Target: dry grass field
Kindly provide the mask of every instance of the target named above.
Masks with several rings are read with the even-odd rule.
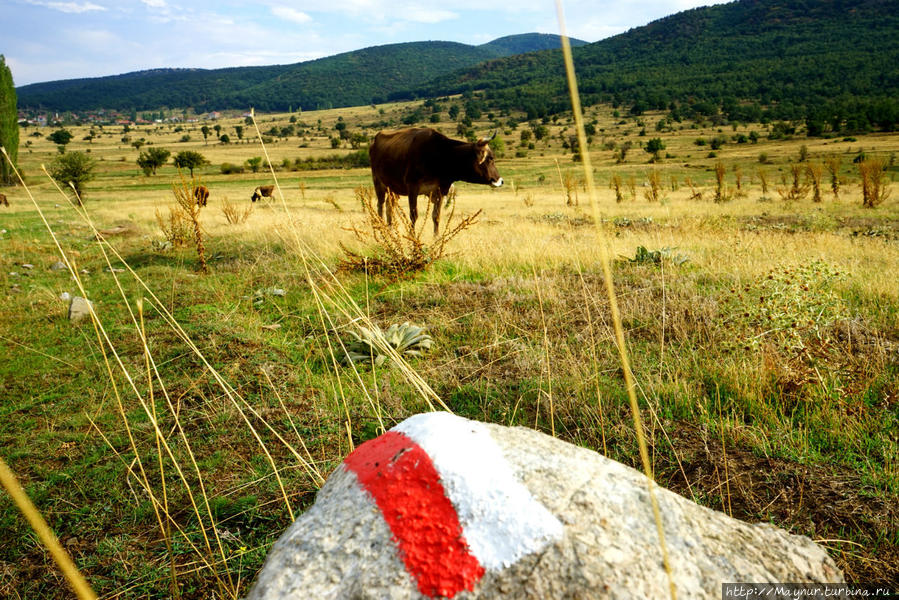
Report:
[[[509,116],[486,115],[473,128],[483,136],[496,129],[505,146],[497,164],[507,184],[499,190],[457,183],[455,222],[481,209],[479,218],[446,245],[447,254],[422,271],[389,278],[341,269],[347,248],[364,254],[378,251],[350,231],[371,225],[358,197],[371,180],[367,168],[296,169],[297,161],[354,153],[347,142],[331,147],[337,124],[366,135],[400,124],[417,103],[256,117],[266,145],[240,116],[217,121],[233,143],[204,140],[198,123],[95,128],[76,126],[67,151],[90,151],[97,177],[86,184],[81,215],[39,170],[59,153],[44,130],[24,129],[19,159],[28,186],[4,190],[12,206],[0,209],[0,337],[5,351],[0,366],[0,443],[5,457],[95,590],[104,598],[238,598],[245,592],[273,540],[314,498],[315,491],[351,448],[413,413],[443,407],[470,418],[539,429],[639,468],[640,463],[600,267],[600,248],[608,247],[656,480],[683,495],[749,522],[766,521],[817,540],[828,549],[853,582],[895,584],[899,578],[899,196],[894,183],[899,134],[769,140],[770,126],[665,123],[662,114],[620,117],[608,106],[590,109],[599,222],[595,223],[580,164],[565,147],[574,128],[565,118],[545,123],[547,136],[537,141],[528,122],[509,125]],[[194,246],[166,244],[163,229],[181,180],[171,161],[152,177],[141,174],[131,142],[142,139],[151,147],[200,152],[211,162],[194,173],[212,194],[199,215],[209,272],[201,272]],[[6,497],[0,503],[0,597],[69,598],[62,576]],[[368,322],[383,328],[408,321],[426,328],[434,343],[426,358],[390,353],[384,365],[346,364],[342,347]],[[811,194],[787,200],[791,165],[815,165],[839,157],[839,196],[835,199],[825,170],[818,203]],[[877,208],[863,208],[856,155],[882,157],[892,194]],[[93,299],[98,321],[69,322],[65,292]],[[276,170],[223,174],[221,163],[241,164],[267,152]],[[251,192],[276,178],[282,193],[274,200],[250,204]],[[642,147],[653,137],[665,144],[656,164]],[[724,168],[724,202],[715,202],[717,164]],[[50,267],[62,259],[57,243],[80,277]],[[426,250],[432,243],[430,223],[418,220]],[[223,210],[230,203],[246,220],[232,224]],[[292,125],[296,131],[285,139],[265,132]],[[436,127],[457,138],[444,112]],[[616,159],[625,140],[633,144],[622,163]],[[621,202],[609,184],[621,179]]]

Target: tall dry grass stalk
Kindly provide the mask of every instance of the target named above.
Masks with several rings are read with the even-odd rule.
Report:
[[[878,158],[868,158],[858,163],[858,168],[862,186],[863,202],[863,207],[868,208],[875,208],[886,200],[890,196],[889,181],[886,175],[885,168],[887,163],[884,159]]]
[[[611,269],[610,253],[607,240],[603,237],[596,193],[593,180],[593,175],[574,67],[570,43],[566,33],[561,0],[556,0],[556,5],[561,37],[563,54],[581,156],[596,230],[600,238],[601,262],[609,301],[610,311],[633,419],[642,464],[647,480],[648,490],[660,545],[662,561],[668,577],[670,598],[676,600],[677,594],[669,558],[662,519],[655,491],[652,467],[649,455],[641,416],[635,392],[635,384],[631,370],[621,317],[618,305]]]

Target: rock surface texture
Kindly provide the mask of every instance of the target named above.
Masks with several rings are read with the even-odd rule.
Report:
[[[478,423],[446,413],[426,413],[408,419],[386,434],[359,446],[329,478],[311,508],[275,543],[248,597],[252,600],[299,598],[404,599],[434,598],[583,599],[670,598],[644,474],[610,459],[531,430]],[[720,599],[724,582],[843,582],[843,576],[824,550],[806,537],[796,536],[766,524],[751,525],[703,507],[665,489],[656,487],[678,599]]]
[[[70,321],[77,322],[90,317],[92,302],[80,296],[70,297],[68,313],[68,318]]]

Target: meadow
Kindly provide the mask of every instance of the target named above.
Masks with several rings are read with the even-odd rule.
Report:
[[[826,139],[793,134],[771,140],[773,124],[670,123],[662,113],[623,117],[609,105],[590,108],[591,158],[598,184],[596,223],[578,160],[572,160],[570,118],[529,124],[519,115],[484,115],[472,125],[481,136],[498,130],[502,189],[456,184],[454,220],[482,211],[426,270],[385,277],[342,268],[348,251],[375,252],[352,232],[372,224],[360,203],[371,176],[366,168],[295,169],[305,160],[354,153],[348,139],[332,144],[341,129],[370,136],[382,127],[399,127],[421,102],[256,117],[265,145],[241,115],[216,120],[232,141],[204,140],[199,123],[73,127],[68,151],[90,152],[97,176],[85,185],[83,213],[40,170],[59,153],[44,129],[23,128],[19,161],[28,185],[4,190],[12,206],[0,209],[0,280],[5,298],[0,314],[0,448],[62,543],[101,598],[236,598],[245,593],[272,542],[314,499],[316,489],[352,448],[418,411],[447,409],[470,418],[537,429],[639,468],[640,461],[600,266],[602,244],[609,249],[655,479],[688,498],[750,522],[764,521],[810,537],[825,546],[852,582],[899,583],[899,195],[893,182],[899,134],[872,134]],[[5,495],[0,500],[0,597],[70,598],[63,576]],[[201,272],[194,246],[167,243],[164,231],[183,177],[170,162],[148,177],[137,165],[138,152],[154,147],[201,152],[210,162],[193,173],[212,193],[200,215],[208,272]],[[384,365],[347,364],[343,348],[361,328],[408,322],[424,327],[434,344],[423,358],[390,352]],[[890,196],[876,208],[863,208],[858,154],[883,158]],[[63,292],[93,300],[98,321],[69,322]],[[837,158],[837,197],[824,170],[819,203],[814,201],[807,168]],[[275,200],[251,204],[252,190],[276,179],[281,192]],[[801,165],[801,194],[790,194],[793,166]],[[663,143],[656,162],[644,149],[654,137]],[[433,240],[428,219],[418,220],[425,247]],[[445,114],[432,125],[457,138]],[[223,174],[222,163],[243,166],[243,172]],[[263,157],[258,173],[244,163]],[[73,271],[51,266],[68,259]],[[264,169],[266,151],[275,172]]]

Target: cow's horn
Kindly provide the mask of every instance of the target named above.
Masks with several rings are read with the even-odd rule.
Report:
[[[497,134],[497,130],[495,129],[491,137],[488,141],[492,141],[496,136]]]

